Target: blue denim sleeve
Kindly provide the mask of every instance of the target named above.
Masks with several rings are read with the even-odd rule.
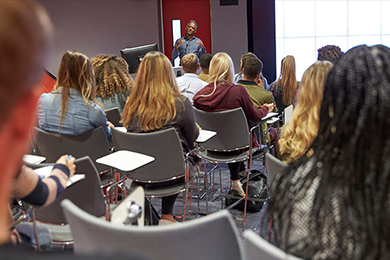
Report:
[[[102,126],[107,138],[108,142],[111,142],[112,138],[111,128],[108,128],[108,124],[107,120],[106,115],[103,111],[101,107],[94,103],[92,103],[91,106],[91,108],[89,112],[89,119],[94,126],[97,127]]]

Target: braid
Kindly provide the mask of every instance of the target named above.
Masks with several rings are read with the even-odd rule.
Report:
[[[272,186],[272,199],[270,203],[270,210],[273,214],[286,251],[304,258],[313,259],[387,259],[390,255],[390,207],[389,203],[390,167],[390,122],[389,118],[390,108],[390,49],[381,45],[370,47],[363,45],[349,50],[337,63],[328,76],[325,87],[323,102],[320,111],[320,121],[318,135],[311,147],[313,155],[309,158],[306,154],[291,164],[287,169],[276,176]]]
[[[91,60],[95,73],[97,88],[96,96],[104,98],[105,97],[111,97],[116,93],[120,93],[131,90],[134,84],[134,82],[130,75],[128,71],[128,66],[124,59],[119,58],[115,55],[100,54],[95,57]]]

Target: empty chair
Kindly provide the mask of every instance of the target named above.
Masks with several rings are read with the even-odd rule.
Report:
[[[267,181],[269,187],[270,187],[273,180],[276,175],[282,170],[288,166],[289,165],[285,163],[275,157],[271,154],[267,153],[265,157],[266,161]],[[272,215],[270,215],[270,224],[269,241],[271,241],[272,229],[273,222]],[[271,196],[270,192],[269,192],[268,196]],[[270,191],[270,188],[267,190]]]
[[[75,240],[74,249],[76,254],[86,254],[102,252],[107,253],[111,253],[123,251],[129,251],[139,254],[147,259],[154,260],[166,259],[175,260],[187,259],[188,260],[209,259],[242,260],[242,250],[238,235],[230,214],[226,211],[219,212],[196,220],[188,221],[181,225],[172,225],[157,227],[140,228],[135,226],[117,226],[94,217],[80,209],[70,201],[63,201],[62,206],[70,225]],[[202,244],[201,248],[197,247],[196,244]],[[208,243],[204,241],[213,241],[213,243]]]
[[[246,255],[245,259],[248,260],[298,260],[302,259],[286,253],[280,249],[271,244],[252,231],[247,229],[244,233],[245,243],[245,249]]]

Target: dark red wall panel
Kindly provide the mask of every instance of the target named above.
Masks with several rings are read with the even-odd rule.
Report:
[[[198,23],[198,28],[195,36],[201,39],[205,45],[207,53],[212,53],[211,46],[211,37],[210,14],[210,4],[209,0],[162,0],[163,7],[164,38],[165,52],[166,56],[171,60],[171,54],[174,43],[172,37],[172,19],[180,19],[181,21],[182,36],[186,35],[185,34],[185,27],[186,23],[190,20],[194,20]]]

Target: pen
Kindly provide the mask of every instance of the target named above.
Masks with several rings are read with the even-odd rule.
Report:
[[[68,161],[72,158],[74,157],[72,155],[68,155],[68,157],[64,160],[67,161]]]

